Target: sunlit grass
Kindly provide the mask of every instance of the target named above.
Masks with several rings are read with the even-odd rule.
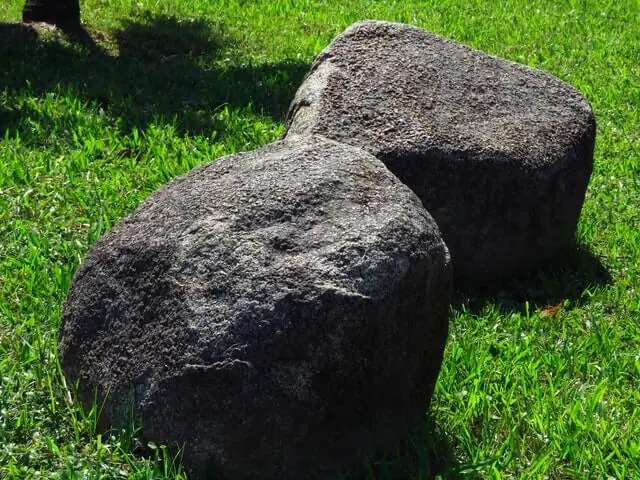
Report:
[[[96,430],[96,411],[83,413],[66,393],[55,350],[62,304],[74,272],[91,244],[156,188],[198,164],[270,142],[279,136],[286,108],[310,63],[335,35],[357,19],[374,18],[408,22],[497,55],[548,71],[578,87],[592,103],[598,124],[594,171],[578,231],[582,253],[549,265],[535,275],[490,292],[460,292],[452,308],[450,338],[431,413],[422,430],[393,457],[369,464],[370,478],[391,479],[443,477],[482,478],[640,478],[640,26],[637,1],[604,2],[356,1],[104,1],[83,1],[83,20],[99,48],[77,45],[55,32],[43,32],[39,40],[0,40],[0,478],[185,479],[175,458],[159,445],[146,458],[139,454],[135,430],[102,434]],[[0,20],[18,21],[23,0],[7,0],[0,7]]]

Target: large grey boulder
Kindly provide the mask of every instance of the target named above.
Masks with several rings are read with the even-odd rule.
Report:
[[[549,74],[491,56],[417,28],[402,24],[368,21],[355,24],[335,39],[318,57],[291,104],[284,136],[317,134],[363,148],[384,162],[388,168],[419,195],[428,211],[433,215],[451,252],[456,279],[460,283],[483,284],[530,269],[573,242],[578,219],[592,168],[595,124],[589,104],[577,90]]]
[[[71,385],[79,380],[81,400],[87,405],[109,392],[102,419],[105,424],[118,425],[129,420],[131,411],[143,422],[142,438],[184,448],[184,463],[197,474],[216,471],[222,478],[301,479],[311,471],[329,475],[356,462],[359,456],[388,446],[420,421],[428,406],[442,359],[447,332],[451,278],[449,254],[436,225],[415,194],[386,169],[383,164],[361,150],[324,139],[304,137],[304,142],[278,142],[258,151],[230,156],[197,168],[155,192],[137,210],[96,243],[77,272],[64,308],[59,347],[62,366]]]

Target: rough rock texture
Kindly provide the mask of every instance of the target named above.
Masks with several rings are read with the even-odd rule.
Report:
[[[185,462],[195,473],[218,472],[222,478],[301,479],[312,469],[323,475],[353,464],[359,455],[387,446],[419,421],[427,408],[442,359],[446,337],[451,281],[448,252],[435,224],[416,195],[375,159],[361,150],[324,139],[305,137],[303,142],[277,142],[259,151],[227,157],[196,169],[152,194],[138,209],[97,242],[76,275],[64,309],[59,350],[64,371],[71,384],[80,379],[80,399],[89,404],[94,390],[111,392],[102,417],[106,424],[118,424],[128,419],[131,407],[142,421],[144,439],[185,446]]]
[[[285,136],[314,133],[359,147],[375,155],[419,195],[425,206],[438,223],[452,256],[456,280],[462,283],[484,284],[508,275],[523,272],[572,243],[591,170],[596,126],[589,104],[578,91],[551,75],[481,53],[409,25],[380,22],[358,22],[335,39],[318,57],[296,95],[289,112]]]

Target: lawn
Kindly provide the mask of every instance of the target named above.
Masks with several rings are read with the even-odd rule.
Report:
[[[163,446],[151,445],[153,456],[140,456],[135,429],[100,434],[95,427],[95,410],[85,413],[68,397],[55,351],[62,304],[75,271],[92,243],[154,190],[198,164],[235,152],[252,149],[278,138],[287,106],[314,57],[345,27],[360,19],[386,19],[414,24],[482,50],[553,73],[581,90],[592,104],[598,123],[594,170],[578,230],[579,248],[545,264],[537,273],[489,290],[457,292],[451,311],[450,337],[432,406],[423,426],[391,456],[373,460],[364,467],[370,479],[481,478],[549,478],[640,479],[640,31],[639,0],[492,1],[466,0],[343,1],[83,0],[82,16],[95,45],[71,42],[58,32],[39,29],[40,39],[9,25],[0,26],[0,479],[183,479],[187,477]],[[18,22],[23,0],[2,0],[1,22]]]

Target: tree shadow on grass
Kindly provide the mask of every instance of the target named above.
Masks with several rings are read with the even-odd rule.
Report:
[[[38,36],[38,32],[31,25],[0,22],[0,38],[2,41],[0,51],[4,51],[10,45],[37,40]]]
[[[559,253],[535,271],[527,275],[509,279],[504,282],[481,288],[456,289],[453,305],[455,309],[463,307],[473,313],[480,313],[487,304],[495,305],[504,310],[515,311],[524,314],[537,308],[553,307],[567,301],[573,306],[580,306],[588,301],[589,291],[594,288],[611,284],[612,278],[609,272],[597,256],[585,245],[577,245]]]
[[[219,59],[224,46],[234,42],[221,24],[210,24],[201,20],[184,20],[166,16],[146,15],[127,22],[121,30],[110,32],[77,32],[64,36],[58,31],[43,35],[31,26],[5,24],[0,27],[0,91],[6,97],[24,96],[69,95],[79,101],[82,106],[89,105],[101,110],[117,121],[122,132],[127,134],[133,127],[143,131],[150,122],[173,123],[179,134],[211,136],[212,132],[222,133],[226,127],[214,115],[223,106],[246,108],[253,113],[279,121],[283,120],[290,102],[309,66],[304,62],[289,60],[271,64],[239,65]],[[42,117],[29,102],[18,103],[6,100],[0,103],[0,131],[17,130],[24,141],[29,139],[29,132],[24,130],[22,120],[32,114]],[[38,118],[39,122],[55,121],[51,118]]]

